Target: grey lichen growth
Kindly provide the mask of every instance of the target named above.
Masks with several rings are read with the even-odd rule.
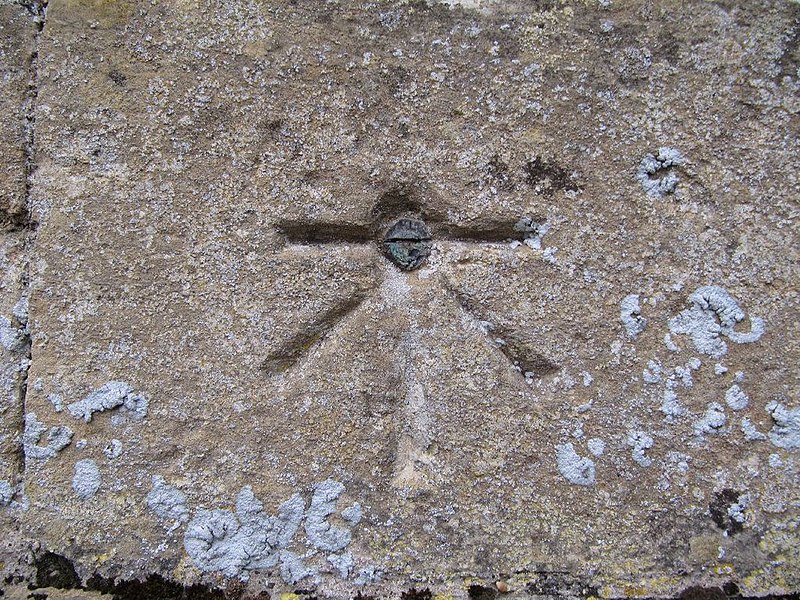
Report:
[[[727,510],[727,515],[731,520],[741,524],[746,521],[745,510],[750,503],[750,496],[747,494],[743,494],[738,497],[736,502],[731,503]]]
[[[18,352],[22,350],[27,346],[28,338],[27,334],[24,329],[16,326],[6,317],[0,315],[0,346],[11,352]]]
[[[685,334],[690,336],[697,351],[715,358],[720,358],[727,353],[727,345],[719,336],[725,336],[735,343],[747,343],[757,341],[765,331],[763,321],[757,317],[751,317],[751,330],[745,334],[734,330],[734,326],[745,319],[745,314],[736,301],[726,290],[717,286],[704,286],[695,291],[688,299],[692,306],[669,321],[670,331],[675,334]]]
[[[620,305],[620,319],[624,326],[628,336],[635,339],[646,327],[647,321],[641,314],[641,310],[639,300],[639,296],[635,294],[630,294],[623,299]]]
[[[90,393],[86,398],[68,405],[68,410],[73,417],[83,419],[87,422],[91,421],[94,413],[112,409],[122,406],[130,412],[135,420],[141,420],[146,416],[149,402],[145,396],[136,392],[130,384],[119,381],[112,381],[105,384],[98,389]]]
[[[643,467],[649,467],[652,463],[652,459],[646,456],[645,452],[653,446],[654,440],[650,435],[642,431],[632,431],[628,433],[627,442],[632,449],[632,456],[633,460]]]
[[[23,434],[23,450],[26,458],[45,460],[54,457],[59,452],[69,445],[73,436],[73,431],[65,426],[52,427],[48,431],[46,426],[38,420],[36,413],[30,412],[25,415],[25,428]],[[42,447],[39,443],[46,430],[47,432],[46,445]]]
[[[590,438],[587,443],[587,447],[593,456],[600,457],[604,453],[605,449],[605,443],[602,439],[598,438]]]
[[[767,405],[766,409],[774,421],[774,425],[768,434],[769,440],[774,445],[789,450],[794,450],[800,448],[800,408],[790,409],[775,400]]]
[[[377,582],[382,579],[384,574],[381,569],[373,565],[368,565],[358,571],[357,575],[354,581],[355,585],[359,586],[363,586]]]
[[[744,435],[746,440],[751,441],[758,441],[767,439],[766,435],[758,431],[754,425],[749,418],[746,417],[741,419],[741,429]]]
[[[109,460],[113,460],[117,458],[122,455],[123,450],[123,446],[121,441],[117,439],[113,439],[106,446],[103,451],[103,453]]]
[[[167,484],[165,480],[159,476],[153,476],[152,481],[153,487],[146,497],[146,502],[150,510],[161,519],[181,522],[185,521],[188,517],[187,499],[185,494],[176,488]]]
[[[542,247],[542,240],[544,236],[550,229],[549,223],[545,222],[539,223],[530,217],[526,216],[521,218],[515,225],[513,230],[524,235],[524,243],[529,247],[535,250],[540,250]]]
[[[745,392],[737,384],[733,384],[726,392],[725,397],[726,404],[733,410],[738,411],[745,409],[749,403],[749,398]]]
[[[48,394],[47,397],[48,401],[50,401],[53,407],[56,412],[62,412],[64,408],[63,401],[62,397],[58,394]]]
[[[328,561],[342,578],[348,578],[354,566],[354,560],[352,554],[348,552],[343,554],[331,554],[326,557]]]
[[[356,502],[351,506],[343,510],[341,514],[343,519],[352,525],[357,525],[361,520],[363,516],[363,510],[360,503]]]
[[[595,464],[591,459],[579,456],[576,452],[572,443],[566,443],[557,446],[557,462],[560,473],[572,484],[588,486],[594,484],[595,480]]]
[[[718,403],[712,403],[708,405],[706,412],[703,417],[694,423],[694,428],[695,434],[699,436],[704,434],[721,432],[727,421],[723,406]]]
[[[8,506],[12,501],[15,494],[15,491],[12,485],[6,480],[0,480],[0,506]]]
[[[82,499],[88,499],[94,496],[100,488],[102,481],[101,473],[95,461],[88,459],[78,461],[75,465],[72,483],[72,487],[77,496]]]
[[[317,570],[307,566],[300,556],[290,551],[285,550],[280,553],[281,568],[280,571],[282,579],[289,584],[294,584],[308,577],[313,577],[318,574]]]
[[[667,419],[674,419],[688,414],[688,410],[680,404],[677,394],[672,385],[668,385],[664,391],[662,397],[662,401],[660,409]]]
[[[313,545],[321,550],[334,552],[343,548],[349,544],[351,539],[351,534],[348,529],[336,527],[328,521],[328,517],[336,511],[336,503],[339,497],[344,490],[344,485],[339,482],[330,479],[318,484],[315,488],[306,520],[305,527],[306,534],[309,540]]]
[[[647,366],[642,375],[645,383],[652,384],[658,384],[662,379],[662,367],[660,362],[656,360],[649,360]]]
[[[256,499],[249,485],[242,489],[237,498],[235,513],[224,510],[199,510],[188,526],[184,538],[185,549],[196,566],[204,571],[218,571],[230,577],[238,576],[247,579],[251,570],[275,567],[281,559],[283,549],[290,543],[301,523],[305,509],[305,503],[300,495],[295,495],[280,506],[276,517],[265,514],[262,503]]]
[[[671,172],[661,173],[673,167],[678,167],[685,164],[685,159],[677,149],[668,147],[660,147],[657,155],[647,154],[640,163],[636,177],[648,195],[652,197],[662,197],[666,194],[673,193],[679,181],[677,174]]]

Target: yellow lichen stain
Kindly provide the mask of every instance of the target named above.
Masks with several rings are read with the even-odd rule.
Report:
[[[295,593],[289,592],[287,593],[282,593],[280,597],[280,600],[300,600],[301,596]]]
[[[111,559],[115,552],[111,552],[109,553],[105,553],[97,555],[94,556],[93,559],[95,563],[100,564],[104,563]]]
[[[714,565],[711,569],[712,572],[718,575],[731,575],[735,574],[735,569],[733,565],[728,563],[721,563]]]
[[[627,585],[623,587],[625,597],[646,597],[650,595],[648,588],[640,586]]]
[[[669,596],[674,594],[676,590],[681,588],[682,582],[679,578],[672,576],[662,576],[639,582],[638,584],[633,584],[628,581],[620,580],[610,582],[600,588],[600,596],[603,598],[610,598],[622,596],[631,598],[652,597]]]
[[[434,600],[453,600],[453,596],[449,594],[438,594],[434,596]]]

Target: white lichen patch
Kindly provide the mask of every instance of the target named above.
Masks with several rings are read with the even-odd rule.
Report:
[[[121,456],[123,451],[123,445],[121,441],[117,439],[112,439],[106,446],[103,450],[103,453],[109,460],[113,460]]]
[[[766,435],[758,431],[754,424],[753,424],[749,418],[745,417],[741,419],[741,429],[743,433],[746,440],[751,441],[758,441],[767,439]]]
[[[597,457],[602,456],[605,450],[605,443],[602,439],[596,438],[590,438],[587,443],[587,448],[589,449],[590,453]]]
[[[732,503],[727,510],[727,515],[731,520],[741,524],[745,522],[746,517],[745,514],[745,510],[750,503],[750,496],[747,494],[743,494],[738,497],[736,502]]]
[[[594,484],[595,480],[595,463],[590,459],[577,454],[572,443],[567,443],[556,446],[556,451],[558,468],[561,474],[572,484],[588,486]]]
[[[8,506],[12,501],[15,494],[15,491],[12,485],[6,480],[0,480],[0,506]]]
[[[16,326],[6,316],[0,316],[0,346],[11,352],[18,352],[25,348],[28,342],[28,337],[25,330]]]
[[[145,396],[136,392],[130,384],[119,381],[110,381],[91,393],[86,398],[70,404],[66,407],[72,416],[90,422],[94,413],[113,409],[122,406],[133,416],[134,420],[141,420],[146,416],[149,402]]]
[[[662,381],[662,366],[660,362],[656,360],[649,360],[646,368],[642,374],[644,382],[650,384],[656,384]]]
[[[737,384],[733,384],[726,392],[725,397],[726,404],[733,410],[738,411],[745,409],[749,404],[749,398],[745,392]]]
[[[294,584],[306,578],[314,578],[318,577],[318,570],[307,565],[301,556],[293,552],[286,550],[280,551],[280,558],[281,566],[280,571],[281,577],[287,584]]]
[[[765,407],[767,411],[773,419],[774,424],[768,435],[770,442],[774,445],[788,450],[792,450],[800,448],[800,408],[789,409],[784,405],[774,400]]]
[[[326,557],[328,561],[336,571],[341,578],[348,578],[354,566],[354,560],[352,554],[348,552],[341,554],[331,554]]]
[[[64,408],[63,401],[62,397],[58,394],[48,394],[47,397],[48,401],[50,401],[53,407],[56,412],[62,412]]]
[[[709,434],[720,433],[723,429],[727,421],[723,406],[718,403],[709,404],[705,413],[701,418],[694,423],[694,431],[696,435],[701,436],[705,434]]]
[[[668,419],[674,419],[688,414],[688,410],[680,404],[677,394],[675,391],[673,386],[668,385],[663,392],[660,410],[665,416]]]
[[[72,487],[77,496],[82,499],[88,499],[94,496],[100,488],[102,481],[101,473],[95,461],[88,459],[78,461],[75,465],[72,483]]]
[[[679,347],[673,341],[670,333],[666,333],[663,339],[666,348],[672,352],[679,352]]]
[[[632,456],[633,460],[643,467],[649,467],[652,463],[652,459],[646,456],[645,452],[653,446],[654,442],[652,436],[642,431],[632,431],[628,433],[627,440],[628,445],[632,448]]]
[[[356,502],[351,506],[343,510],[341,514],[343,519],[352,525],[357,525],[361,520],[363,516],[363,510],[360,504]]]
[[[747,343],[757,341],[765,331],[763,321],[757,317],[751,317],[751,330],[745,334],[734,330],[735,325],[745,319],[745,313],[739,306],[735,299],[722,288],[717,286],[703,286],[689,296],[690,307],[668,321],[671,333],[689,335],[697,351],[718,359],[727,353],[727,343],[719,337],[724,336],[736,343]]]
[[[229,577],[239,576],[247,579],[251,570],[275,567],[280,560],[281,550],[287,546],[300,526],[305,508],[305,503],[300,495],[295,495],[281,505],[276,516],[270,516],[263,511],[263,505],[255,497],[250,486],[245,486],[238,494],[235,511],[199,509],[187,528],[184,538],[185,549],[196,566],[204,571],[218,571]]]
[[[235,511],[199,509],[188,525],[184,540],[186,550],[195,565],[203,571],[218,571],[230,577],[236,576],[246,579],[252,570],[276,567],[280,562],[280,573],[285,582],[292,584],[307,578],[318,578],[320,567],[306,564],[306,559],[315,556],[318,550],[328,551],[327,560],[340,576],[347,577],[351,573],[354,563],[352,555],[343,551],[350,543],[352,534],[349,528],[336,526],[328,520],[335,514],[337,502],[344,490],[344,484],[330,479],[315,486],[308,511],[302,497],[297,493],[280,506],[276,516],[267,515],[249,486],[243,488],[237,498]],[[342,520],[354,525],[359,522],[363,516],[361,507],[357,502],[341,512]],[[306,553],[297,552],[290,548],[297,532],[305,520],[304,528],[308,544]]]
[[[344,489],[344,485],[331,479],[316,485],[306,520],[305,531],[310,542],[320,550],[329,551],[337,551],[347,546],[351,539],[351,534],[348,529],[336,527],[328,521],[328,517],[336,511],[336,502]]]
[[[73,431],[65,426],[52,427],[48,431],[46,426],[38,420],[36,413],[30,412],[25,415],[25,428],[23,434],[23,450],[26,458],[45,460],[54,457],[59,452],[69,445],[73,436]],[[38,445],[45,431],[47,431],[46,442],[45,446]]]
[[[641,161],[637,171],[636,177],[649,197],[662,197],[666,194],[674,192],[679,181],[677,174],[671,171],[671,167],[678,167],[685,164],[685,159],[677,149],[668,147],[660,147],[657,155],[647,154]]]
[[[185,494],[173,486],[167,484],[163,478],[159,476],[153,476],[152,481],[153,487],[146,497],[146,502],[148,507],[155,515],[161,519],[181,522],[185,521],[188,517],[187,499]]]
[[[514,226],[514,231],[524,234],[524,244],[534,250],[541,250],[542,246],[542,240],[544,236],[550,229],[550,225],[546,222],[541,223],[537,222],[530,217],[526,216],[521,218]]]
[[[627,333],[630,338],[636,338],[645,328],[648,320],[642,316],[639,300],[639,296],[635,294],[630,294],[623,299],[620,305],[620,318]]]
[[[693,387],[694,383],[692,375],[692,370],[690,366],[678,366],[674,368],[673,373],[670,378],[674,384],[679,384],[685,387],[689,388]]]

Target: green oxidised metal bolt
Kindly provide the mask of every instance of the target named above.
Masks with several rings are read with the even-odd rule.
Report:
[[[402,270],[407,271],[413,270],[422,265],[425,260],[430,254],[432,245],[430,231],[424,222],[416,219],[402,218],[389,228],[383,240],[382,244],[385,255],[398,267]]]

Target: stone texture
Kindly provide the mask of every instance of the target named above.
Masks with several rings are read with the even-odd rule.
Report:
[[[9,507],[37,551],[49,550],[73,561],[79,578],[143,579],[153,573],[181,582],[280,595],[300,589],[322,596],[394,595],[413,586],[456,597],[506,590],[513,595],[673,596],[690,587],[735,584],[748,596],[800,590],[797,436],[800,402],[797,265],[798,5],[790,2],[479,2],[145,1],[51,0],[38,42],[32,218],[39,225],[31,252],[31,363],[24,409],[48,427],[70,427],[71,443],[48,460],[25,459],[25,507]],[[431,228],[432,254],[420,269],[402,273],[383,256],[379,242],[398,217],[420,218]],[[740,411],[725,405],[726,392],[736,383],[750,400]],[[78,476],[92,462],[91,495]],[[26,28],[12,36],[23,49],[30,38]]]

